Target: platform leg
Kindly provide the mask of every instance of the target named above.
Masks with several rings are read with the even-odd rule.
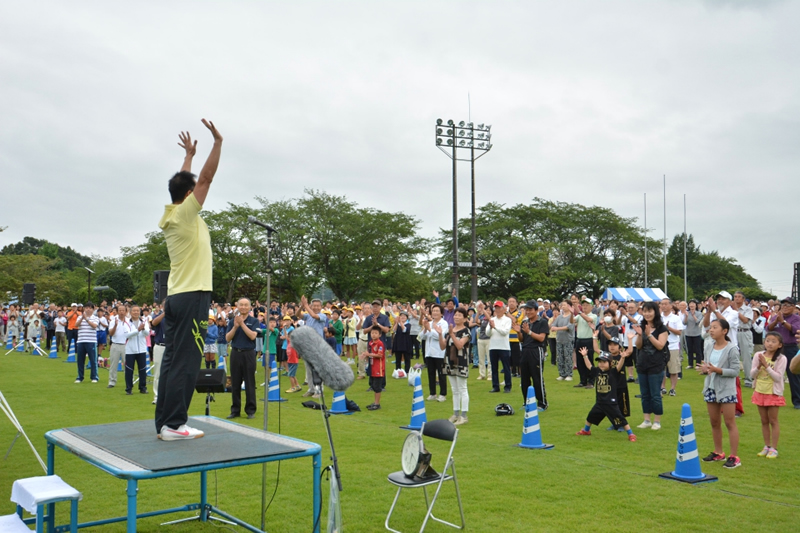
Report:
[[[205,523],[208,519],[207,502],[207,471],[200,471],[200,520]]]
[[[321,457],[321,453],[317,453],[313,457],[313,533],[320,533],[320,528],[321,496],[320,477]]]
[[[47,447],[47,475],[54,475],[54,456],[55,448],[54,444],[48,442]],[[47,530],[51,533],[55,531],[55,503],[51,503],[47,505]]]
[[[127,522],[127,533],[136,533],[137,507],[137,492],[138,488],[137,486],[138,482],[134,479],[129,479],[127,485],[127,497],[128,501]]]
[[[71,502],[70,525],[70,533],[77,533],[78,527],[77,529],[78,521],[78,500],[74,498]]]

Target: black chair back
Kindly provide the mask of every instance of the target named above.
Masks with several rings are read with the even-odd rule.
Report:
[[[431,437],[437,439],[451,442],[454,440],[457,430],[453,423],[446,419],[440,419],[434,420],[425,423],[422,429],[422,435]]]

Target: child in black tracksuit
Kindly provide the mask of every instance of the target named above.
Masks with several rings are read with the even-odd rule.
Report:
[[[630,357],[633,351],[633,345],[629,342],[629,346],[623,353],[623,349],[619,336],[614,336],[607,340],[607,350],[611,357],[611,371],[615,373],[617,364],[621,360],[623,360],[623,366],[627,362],[627,358]],[[627,383],[623,376],[617,376],[617,404],[624,417],[631,416],[629,395]],[[607,429],[614,430],[623,431],[622,426],[617,426],[613,425]],[[601,352],[598,346],[597,337],[594,342],[594,348],[596,352]],[[636,333],[631,330],[628,334],[629,341],[633,339]]]
[[[618,383],[625,380],[624,369],[624,360],[628,353],[621,354],[618,362],[612,368],[612,356],[607,352],[601,352],[597,359],[598,365],[593,368],[588,356],[588,347],[582,347],[579,352],[595,383],[596,395],[596,402],[588,414],[584,428],[577,432],[577,435],[591,435],[590,429],[592,424],[597,425],[606,417],[610,420],[614,427],[623,427],[628,434],[628,441],[636,442],[636,437],[633,433],[625,417],[621,412],[618,397]]]

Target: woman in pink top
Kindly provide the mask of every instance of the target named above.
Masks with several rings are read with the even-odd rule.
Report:
[[[781,335],[775,332],[769,332],[764,339],[765,350],[756,354],[753,358],[750,376],[754,383],[754,390],[752,398],[752,403],[758,406],[761,422],[762,433],[765,445],[758,456],[773,459],[778,457],[777,445],[780,431],[778,419],[778,411],[780,406],[785,406],[783,375],[786,369],[787,359],[781,352],[783,347],[783,341]]]

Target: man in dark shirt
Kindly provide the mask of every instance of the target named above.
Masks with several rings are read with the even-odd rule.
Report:
[[[548,406],[542,371],[542,363],[546,356],[546,338],[549,333],[549,327],[547,319],[538,314],[538,303],[534,300],[529,300],[521,306],[527,316],[523,321],[520,332],[521,338],[521,354],[520,358],[521,376],[521,385],[523,401],[527,402],[528,387],[533,383],[539,410],[545,411]]]
[[[257,408],[255,383],[256,361],[255,340],[260,330],[259,320],[249,314],[251,310],[251,301],[246,298],[241,298],[237,303],[237,311],[233,319],[228,322],[226,337],[232,348],[229,360],[229,367],[231,378],[232,405],[230,415],[226,418],[231,419],[239,417],[241,413],[241,387],[243,380],[245,385],[245,411],[248,419],[253,419]]]

